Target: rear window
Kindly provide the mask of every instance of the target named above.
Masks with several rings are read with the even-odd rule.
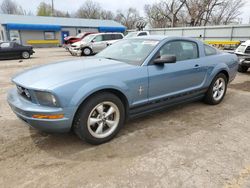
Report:
[[[208,45],[204,45],[205,53],[206,56],[216,55],[217,54],[217,50],[214,48]]]

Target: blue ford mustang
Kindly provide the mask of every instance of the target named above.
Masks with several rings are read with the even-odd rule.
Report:
[[[48,132],[64,132],[73,129],[80,138],[92,144],[100,144],[108,141],[116,135],[127,119],[139,116],[177,104],[190,101],[203,99],[207,103],[213,105],[219,104],[224,98],[227,88],[227,84],[235,78],[238,66],[238,59],[235,55],[221,52],[197,40],[182,37],[149,36],[122,40],[112,45],[93,57],[50,64],[31,69],[15,76],[12,80],[16,85],[8,94],[7,101],[16,115],[33,127]]]

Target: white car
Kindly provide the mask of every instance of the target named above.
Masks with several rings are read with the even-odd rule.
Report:
[[[239,58],[240,59],[238,71],[241,72],[247,72],[250,67],[250,40],[249,40],[245,42],[240,45],[235,51],[235,53]]]
[[[150,35],[148,31],[138,31],[134,32],[130,32],[123,38],[129,38],[141,36],[146,36]]]
[[[111,45],[115,42],[121,39],[123,39],[124,35],[121,33],[98,33],[96,34],[91,34],[87,36],[80,41],[72,44],[69,50],[72,55],[78,55],[78,56],[82,55],[87,56],[98,53],[99,52],[106,48],[107,46]]]

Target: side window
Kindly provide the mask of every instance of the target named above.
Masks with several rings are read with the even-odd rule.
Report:
[[[103,35],[99,35],[95,37],[93,41],[95,42],[99,42],[103,41]]]
[[[108,34],[104,34],[106,35],[103,35],[103,40],[105,41],[112,40],[112,35]]]
[[[2,48],[9,48],[10,47],[10,43],[2,43],[0,46]]]
[[[204,47],[205,51],[205,55],[207,56],[216,55],[217,54],[217,50],[214,48],[210,46],[205,44]]]
[[[148,34],[146,32],[142,32],[137,35],[139,36],[146,36]]]
[[[191,41],[172,41],[174,42],[169,42],[162,47],[160,51],[160,57],[168,55],[172,55],[176,56],[177,61],[182,61],[191,59],[195,59],[199,57],[198,47],[196,43]]]
[[[245,51],[245,53],[250,54],[250,47],[249,45]]]
[[[124,37],[120,34],[113,34],[112,37],[113,40],[118,40],[123,38]]]

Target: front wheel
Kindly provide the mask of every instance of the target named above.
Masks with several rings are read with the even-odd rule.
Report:
[[[82,51],[82,55],[85,56],[90,56],[92,54],[92,50],[90,48],[86,47],[87,48],[83,48]]]
[[[216,105],[220,103],[223,99],[226,93],[227,89],[227,78],[224,73],[220,73],[214,78],[206,94],[205,98],[205,102],[208,104],[212,105]]]
[[[22,58],[25,59],[29,59],[30,57],[30,53],[28,51],[24,51],[23,53],[22,51]]]
[[[120,130],[124,123],[125,117],[125,113],[124,106],[120,99],[116,96],[111,93],[105,93],[96,94],[91,97],[81,106],[76,115],[73,127],[74,131],[81,139],[86,141],[91,144],[101,144],[106,142],[112,139]]]

